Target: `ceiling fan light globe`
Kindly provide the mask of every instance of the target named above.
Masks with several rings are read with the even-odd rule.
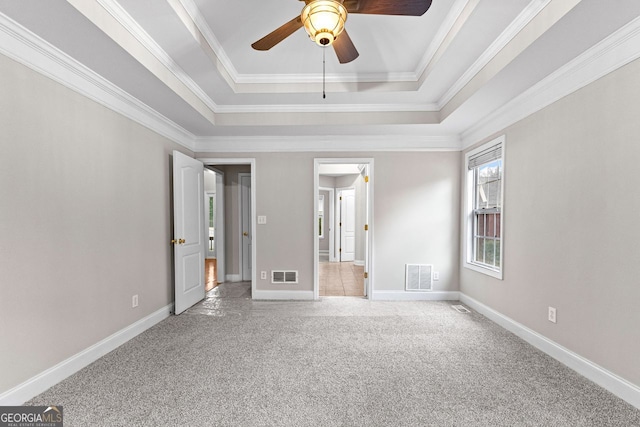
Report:
[[[339,1],[333,0],[313,0],[304,7],[301,14],[301,19],[305,28],[311,39],[321,46],[329,46],[344,29],[344,25],[347,18],[347,13],[346,9]]]

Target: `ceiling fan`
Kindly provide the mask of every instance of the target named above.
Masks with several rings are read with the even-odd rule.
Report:
[[[299,29],[304,26],[311,39],[321,46],[333,45],[340,63],[349,63],[359,56],[358,52],[344,27],[348,13],[388,15],[421,16],[428,10],[433,0],[299,0],[306,2],[301,14],[265,36],[251,45],[256,50],[269,50]]]

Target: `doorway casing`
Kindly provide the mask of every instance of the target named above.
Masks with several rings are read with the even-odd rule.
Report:
[[[252,237],[251,254],[251,282],[252,298],[255,299],[257,294],[256,289],[257,282],[256,271],[256,257],[257,240],[255,231],[257,223],[256,208],[256,176],[255,172],[256,168],[256,158],[200,158],[196,160],[200,161],[205,165],[209,166],[224,165],[250,165],[251,183],[252,190],[250,195],[251,199],[250,217],[251,229],[254,230]]]
[[[368,229],[365,233],[365,271],[367,275],[365,279],[365,293],[368,299],[374,299],[374,290],[373,265],[374,255],[373,251],[374,221],[373,213],[374,199],[374,158],[314,158],[314,187],[313,191],[314,197],[314,249],[313,253],[314,261],[314,274],[313,293],[315,301],[320,299],[319,290],[319,235],[318,225],[319,221],[318,206],[318,196],[320,188],[320,174],[319,170],[321,165],[330,164],[355,164],[362,165],[365,170],[365,176],[368,176],[368,183],[365,184],[365,192],[366,206],[365,219]]]

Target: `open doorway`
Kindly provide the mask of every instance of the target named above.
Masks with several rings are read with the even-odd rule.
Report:
[[[254,267],[255,263],[255,239],[253,233],[255,229],[255,194],[252,190],[255,186],[255,159],[234,159],[206,158],[201,160],[206,168],[216,173],[216,184],[215,207],[216,215],[212,218],[210,214],[206,217],[209,226],[212,220],[216,225],[213,231],[213,244],[207,248],[207,258],[214,253],[217,263],[217,282],[221,285],[209,292],[217,292],[226,296],[232,295],[246,297],[255,295],[256,280]],[[211,244],[211,240],[208,234],[206,243]],[[211,199],[204,200],[211,206]],[[213,295],[206,294],[208,298]],[[206,197],[209,196],[205,190]]]
[[[372,219],[372,185],[373,159],[315,159],[314,195],[316,193],[314,214],[316,227],[314,243],[314,295],[316,299],[326,296],[343,296],[370,297],[373,288],[370,267],[371,263]]]
[[[206,246],[205,255],[205,291],[206,293],[225,281],[225,212],[224,208],[225,204],[224,189],[224,172],[211,166],[205,166],[204,171],[205,211],[205,242]]]

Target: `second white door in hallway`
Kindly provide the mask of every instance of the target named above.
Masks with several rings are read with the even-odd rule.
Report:
[[[355,189],[341,190],[339,194],[340,220],[340,261],[355,261],[355,236],[356,232],[355,197]]]

